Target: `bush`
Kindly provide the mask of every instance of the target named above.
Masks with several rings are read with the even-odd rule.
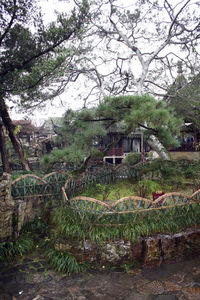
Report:
[[[132,166],[136,164],[141,161],[141,154],[137,153],[131,153],[127,155],[125,159],[125,163],[130,166]]]
[[[0,243],[0,261],[5,259],[8,258],[15,257],[21,255],[21,256],[30,251],[34,248],[36,243],[35,243],[38,239],[39,238],[44,236],[47,232],[47,225],[42,219],[38,218],[39,219],[36,219],[32,222],[28,223],[23,227],[20,235],[18,239],[13,241],[4,242]]]
[[[78,263],[74,256],[72,254],[65,252],[56,250],[52,248],[50,248],[46,250],[46,256],[49,263],[54,269],[60,272],[71,274],[74,273],[79,273],[85,270],[84,264],[82,264]]]
[[[136,189],[137,195],[144,198],[148,196],[150,193],[151,195],[153,191],[156,191],[161,189],[160,185],[156,182],[151,180],[143,180],[139,181],[136,185]]]
[[[32,249],[34,245],[34,241],[30,234],[22,234],[19,239],[15,241],[5,242],[0,243],[0,261],[5,259],[8,258],[24,254]]]

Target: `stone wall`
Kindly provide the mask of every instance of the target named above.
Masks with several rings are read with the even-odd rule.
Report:
[[[34,197],[24,198],[16,200],[15,209],[15,213],[17,221],[15,228],[15,232],[19,235],[20,231],[24,225],[30,222],[34,221],[35,218],[42,217],[44,214],[45,210],[44,206],[44,202],[39,198],[41,197],[36,197],[32,196]]]
[[[13,221],[14,203],[11,197],[11,175],[7,173],[3,173],[3,174],[0,178],[0,241],[5,240],[11,236],[12,236],[13,232]]]
[[[44,202],[38,197],[33,197],[18,199],[13,201],[11,194],[11,175],[7,173],[3,173],[3,174],[0,178],[0,242],[6,240],[10,238],[17,238],[19,234],[21,229],[26,223],[31,222],[37,217],[41,217],[44,213],[45,209],[44,208]]]
[[[187,151],[171,151],[169,152],[171,159],[179,160],[180,159],[184,159],[192,161],[199,161],[200,159],[200,151],[191,151],[193,152]]]
[[[200,229],[190,229],[176,234],[162,234],[155,236],[140,239],[137,243],[134,243],[127,241],[104,242],[96,244],[87,240],[82,242],[74,241],[69,242],[59,241],[54,245],[57,250],[69,252],[74,255],[79,262],[83,262],[84,261],[97,263],[103,265],[120,265],[128,263],[130,264],[136,261],[140,262],[143,265],[148,267],[155,266],[159,266],[163,263],[165,263],[181,261],[188,257],[191,257],[200,253]]]

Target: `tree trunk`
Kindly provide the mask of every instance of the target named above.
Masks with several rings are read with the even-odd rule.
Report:
[[[1,157],[3,168],[3,172],[10,173],[10,169],[7,155],[6,148],[5,136],[4,135],[3,126],[1,122],[0,125],[0,147]]]
[[[169,158],[169,155],[166,149],[159,141],[155,136],[151,135],[148,139],[147,141],[148,143],[154,151],[156,151],[160,158],[166,160],[170,159]]]
[[[16,152],[20,160],[24,170],[29,171],[30,171],[30,167],[28,161],[26,160],[24,151],[18,138],[15,134],[14,131],[15,128],[10,117],[4,100],[2,99],[0,99],[0,112],[2,119],[3,123],[7,130],[9,135],[9,137]]]

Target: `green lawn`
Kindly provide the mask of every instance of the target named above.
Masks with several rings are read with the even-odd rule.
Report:
[[[103,201],[115,201],[123,197],[136,195],[141,196],[152,199],[152,191],[162,191],[166,193],[169,192],[181,192],[185,193],[192,194],[194,188],[191,183],[186,185],[182,184],[180,185],[174,184],[161,184],[157,181],[144,180],[139,183],[132,183],[130,180],[125,179],[121,180],[118,180],[115,182],[108,185],[97,184],[97,185],[84,190],[80,195],[94,198]],[[147,185],[144,183],[147,182]]]

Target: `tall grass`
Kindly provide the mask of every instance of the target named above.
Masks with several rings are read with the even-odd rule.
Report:
[[[105,215],[98,219],[98,214],[95,214],[77,211],[69,207],[60,208],[56,210],[53,218],[55,227],[54,238],[58,238],[82,240],[88,239],[97,242],[122,239],[136,242],[141,237],[145,237],[156,234],[165,233],[175,233],[190,227],[195,226],[200,224],[200,208],[198,203],[196,204],[192,204],[185,206],[176,206],[172,208],[163,208],[159,210],[152,210],[141,212],[137,211],[128,213],[120,214],[117,213]]]

